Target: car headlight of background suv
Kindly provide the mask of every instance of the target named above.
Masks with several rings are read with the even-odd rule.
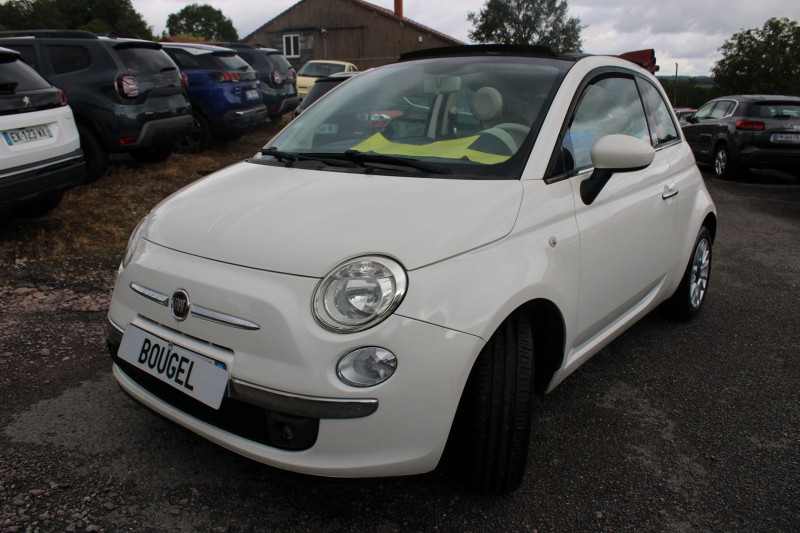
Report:
[[[124,269],[132,259],[145,228],[145,223],[148,217],[144,217],[139,222],[133,231],[129,239],[121,262],[120,269]]]
[[[338,266],[319,283],[315,291],[312,306],[314,317],[321,326],[331,331],[342,333],[356,332],[372,327],[381,322],[393,312],[401,302],[407,290],[407,276],[403,268],[396,262],[386,257],[366,256],[350,260]]]

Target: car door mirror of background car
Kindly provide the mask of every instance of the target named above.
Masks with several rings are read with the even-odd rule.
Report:
[[[650,144],[638,138],[619,134],[611,134],[603,137],[597,141],[591,150],[591,159],[595,170],[590,177],[582,182],[580,187],[581,197],[586,206],[592,204],[614,173],[642,170],[651,164],[655,156],[655,150]]]

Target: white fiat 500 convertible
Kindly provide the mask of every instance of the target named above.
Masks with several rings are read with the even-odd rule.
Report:
[[[716,221],[715,208],[661,86],[647,70],[616,56],[556,55],[540,47],[468,46],[407,53],[399,62],[365,72],[333,90],[287,126],[254,157],[202,179],[163,201],[137,225],[123,256],[109,313],[108,344],[117,381],[131,397],[163,416],[228,449],[260,462],[295,471],[326,476],[387,476],[420,473],[436,469],[447,447],[476,489],[498,493],[516,489],[525,472],[534,393],[546,393],[636,321],[658,307],[683,320],[698,313],[707,294]]]

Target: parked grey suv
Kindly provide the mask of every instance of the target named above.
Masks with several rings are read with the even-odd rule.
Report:
[[[734,95],[717,98],[701,106],[682,128],[687,141],[690,145],[698,163],[712,165],[715,175],[723,179],[731,178],[740,171],[752,168],[772,168],[785,170],[800,178],[800,97],[776,95]]]
[[[186,96],[184,82],[178,68],[158,43],[136,39],[97,35],[86,31],[35,30],[28,31],[0,32],[0,45],[20,52],[25,60],[54,85],[66,89],[78,126],[81,143],[87,162],[87,181],[97,180],[106,170],[109,153],[126,152],[140,160],[151,162],[164,160],[172,153],[176,141],[186,136],[193,124],[189,102]]]

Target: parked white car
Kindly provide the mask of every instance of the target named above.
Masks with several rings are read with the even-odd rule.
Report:
[[[0,214],[11,214],[15,216],[37,216],[45,214],[58,205],[65,190],[83,182],[85,175],[85,164],[75,121],[64,92],[53,86],[22,60],[18,52],[0,46]]]
[[[411,53],[398,63],[370,70],[341,85],[287,126],[257,156],[207,177],[163,201],[137,226],[124,253],[110,308],[108,342],[115,378],[129,395],[159,414],[237,453],[280,468],[327,476],[387,476],[420,473],[436,468],[447,446],[474,488],[499,493],[517,488],[525,472],[534,393],[547,393],[628,327],[660,305],[681,319],[698,313],[707,293],[716,220],[715,208],[661,86],[649,72],[625,60],[606,56],[555,56],[544,50],[478,46]]]

